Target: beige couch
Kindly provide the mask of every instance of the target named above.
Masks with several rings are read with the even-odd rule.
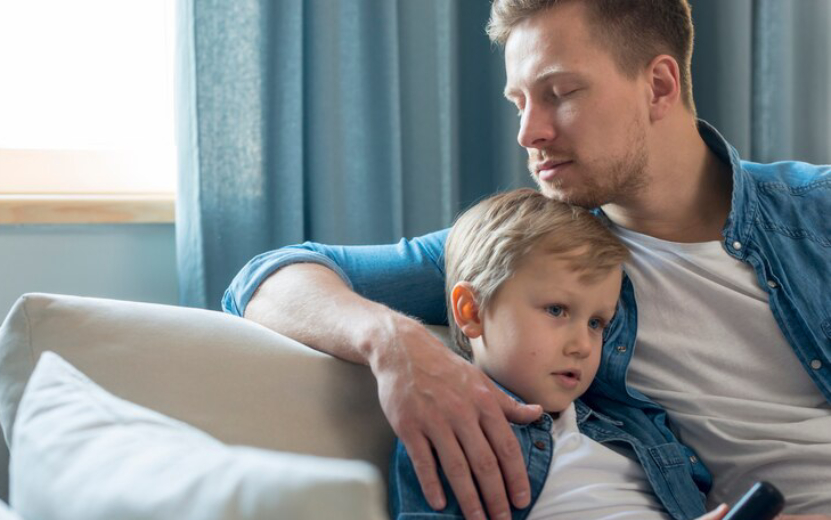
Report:
[[[369,508],[386,516],[384,476],[394,436],[380,409],[374,379],[367,367],[350,364],[312,350],[249,321],[216,312],[152,304],[31,293],[22,297],[15,305],[0,330],[0,419],[7,444],[12,440],[18,408],[25,387],[43,351],[53,351],[111,394],[191,425],[227,444],[250,446],[276,451],[367,461],[376,468]],[[446,341],[444,328],[436,328],[436,332]],[[341,517],[350,518],[348,510]]]

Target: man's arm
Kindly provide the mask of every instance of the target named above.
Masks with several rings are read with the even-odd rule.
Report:
[[[444,506],[444,498],[432,450],[436,451],[453,490],[467,518],[485,518],[474,481],[478,482],[489,518],[501,518],[509,513],[506,486],[516,507],[524,507],[530,500],[529,485],[518,443],[506,420],[527,422],[539,417],[539,406],[521,406],[498,390],[483,373],[452,352],[415,320],[356,294],[337,273],[320,265],[301,263],[286,266],[269,274],[248,299],[226,294],[226,309],[236,310],[246,317],[320,350],[350,361],[369,365],[377,379],[381,405],[391,425],[410,453],[416,467],[419,481],[431,505],[438,509]],[[388,284],[395,280],[396,287],[373,288],[376,292],[405,290],[398,300],[389,303],[405,310],[423,305],[424,292],[436,291],[424,279],[426,271],[410,259],[413,253],[400,245],[399,259],[374,265]],[[358,250],[350,261],[340,261],[338,267],[355,287],[368,285],[366,270],[354,266],[374,266],[361,256],[370,251]],[[438,303],[443,314],[443,283],[439,279]],[[415,285],[408,285],[407,277],[419,280]],[[383,258],[391,252],[381,250],[377,256]]]

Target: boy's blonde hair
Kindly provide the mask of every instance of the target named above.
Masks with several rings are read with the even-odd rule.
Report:
[[[472,284],[480,312],[485,310],[498,290],[521,266],[523,258],[537,249],[569,259],[574,270],[582,273],[581,279],[589,282],[619,266],[629,257],[629,252],[604,224],[586,209],[549,199],[536,190],[524,188],[495,195],[476,204],[458,217],[447,239],[445,246],[446,289],[449,324],[459,354],[470,360],[472,352],[469,340],[456,325],[453,314],[451,294],[454,286],[461,281]]]

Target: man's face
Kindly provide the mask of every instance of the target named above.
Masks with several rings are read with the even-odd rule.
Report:
[[[581,280],[580,273],[573,271],[569,261],[545,252],[534,252],[525,258],[516,273],[501,286],[488,306],[480,315],[483,327],[481,336],[471,340],[474,363],[491,377],[529,403],[540,404],[546,412],[559,412],[564,410],[589,387],[599,366],[603,331],[614,315],[621,284],[621,269],[613,269],[588,282]]]
[[[565,2],[525,20],[514,28],[505,45],[507,81],[505,95],[517,107],[521,120],[518,141],[528,152],[528,165],[532,176],[547,197],[587,207],[596,207],[609,203],[623,202],[645,186],[648,157],[646,139],[648,89],[642,80],[628,78],[619,71],[612,55],[597,41],[587,19],[582,2]]]

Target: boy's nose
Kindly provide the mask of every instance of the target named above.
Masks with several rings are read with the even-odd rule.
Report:
[[[565,346],[565,355],[574,356],[582,358],[586,357],[592,352],[593,344],[588,327],[575,326]]]

